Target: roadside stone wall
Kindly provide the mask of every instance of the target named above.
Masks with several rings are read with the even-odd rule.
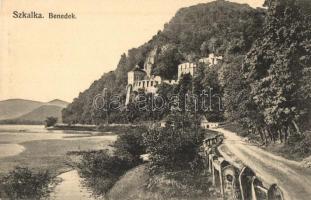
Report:
[[[284,200],[283,194],[280,188],[276,184],[268,185],[264,185],[263,180],[256,176],[256,173],[252,169],[247,166],[234,163],[230,161],[225,160],[224,158],[218,150],[218,146],[222,144],[223,139],[224,139],[222,135],[217,135],[217,136],[210,138],[205,139],[202,146],[203,152],[204,161],[207,171],[212,174],[213,185],[218,188],[224,200]]]

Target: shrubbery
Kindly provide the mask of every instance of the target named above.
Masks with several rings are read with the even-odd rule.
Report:
[[[203,141],[204,133],[199,127],[193,127],[196,123],[185,114],[185,116],[175,114],[168,117],[172,121],[167,122],[167,126],[164,128],[153,129],[148,131],[144,136],[144,142],[147,147],[147,151],[150,155],[151,163],[151,171],[155,173],[159,173],[163,171],[175,171],[179,170],[190,169],[197,157],[199,148]]]
[[[144,127],[129,127],[127,133],[119,135],[117,141],[111,146],[115,147],[114,152],[110,152],[107,150],[93,151],[87,152],[82,153],[82,157],[81,162],[77,165],[82,178],[84,178],[85,185],[92,189],[94,195],[97,196],[101,195],[105,195],[108,191],[123,174],[128,170],[136,166],[141,163],[140,155],[145,153],[145,148],[142,142],[142,135],[147,129]]]
[[[311,155],[311,132],[306,132],[305,135],[291,135],[288,140],[288,143],[284,145],[280,152],[284,153],[288,157],[295,159],[300,158],[298,159],[307,157]]]
[[[12,171],[1,180],[1,187],[4,192],[5,198],[14,199],[14,200],[19,199],[39,199],[48,197],[51,191],[51,185],[56,183],[54,178],[49,171],[43,171],[35,172],[27,168],[17,167]]]
[[[166,197],[163,199],[182,199],[186,200],[199,199],[205,199],[213,195],[210,191],[211,186],[212,188],[211,176],[202,176],[201,174],[195,173],[191,170],[181,170],[183,171],[170,172],[159,174],[161,175],[153,176],[149,181],[148,186],[148,190],[153,191],[151,192],[156,192],[160,191],[162,197]]]
[[[55,117],[49,117],[45,120],[46,126],[46,127],[50,127],[55,125],[57,123],[58,119]]]
[[[84,178],[84,182],[86,186],[92,189],[94,195],[96,196],[105,194],[114,184],[118,179],[122,175],[129,169],[133,166],[129,162],[118,157],[110,154],[107,150],[102,150],[100,151],[95,151],[84,153],[81,161],[78,165],[79,171],[82,178]]]
[[[118,138],[114,144],[113,147],[115,147],[115,155],[116,155],[131,162],[134,166],[139,164],[141,162],[140,155],[145,154],[146,150],[146,148],[144,144],[143,143],[143,139],[142,134],[146,132],[147,132],[147,128],[144,126],[140,126],[142,127],[131,127],[128,129],[126,134],[119,135]]]
[[[173,128],[175,127],[165,127],[167,128],[151,130],[146,134],[144,136],[144,140],[147,147],[147,152],[150,153],[151,165],[152,170],[159,171],[172,171],[176,170],[189,169],[192,163],[198,155],[197,152],[202,140],[200,140],[201,136],[200,133],[196,133],[192,130],[189,130],[183,133],[178,129]]]
[[[184,113],[180,114],[176,113],[168,116],[167,120],[166,127],[149,130],[144,136],[144,141],[147,147],[147,151],[150,155],[150,160],[149,171],[151,175],[147,185],[148,189],[152,191],[161,191],[165,197],[175,199],[200,199],[205,198],[211,195],[209,191],[211,184],[210,176],[203,174],[204,166],[203,161],[198,152],[204,137],[205,131],[201,129],[196,118],[188,113]]]

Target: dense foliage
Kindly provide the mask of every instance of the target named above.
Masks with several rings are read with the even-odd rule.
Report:
[[[55,179],[52,174],[47,171],[41,171],[37,172],[33,171],[28,168],[17,167],[10,172],[4,177],[1,180],[0,189],[4,191],[2,198],[8,198],[14,200],[42,199],[48,197],[51,191],[51,186],[55,183]]]
[[[166,79],[176,79],[177,71],[177,65],[186,61],[192,62],[213,52],[219,54],[226,55],[225,62],[230,66],[231,60],[226,58],[229,55],[237,56],[246,54],[257,36],[262,30],[265,13],[264,9],[253,9],[247,5],[218,0],[213,2],[198,5],[180,9],[169,23],[165,24],[163,31],[159,31],[150,41],[137,48],[130,49],[127,54],[122,55],[115,71],[104,74],[101,78],[93,83],[90,88],[80,94],[67,108],[63,110],[63,121],[67,123],[76,123],[99,124],[108,122],[117,123],[122,123],[146,120],[157,120],[167,114],[161,112],[153,113],[135,112],[129,104],[129,109],[124,109],[120,111],[106,111],[94,109],[93,100],[95,96],[102,93],[104,88],[108,88],[107,97],[111,97],[114,93],[120,95],[121,104],[124,105],[125,97],[125,90],[127,82],[127,72],[133,69],[136,65],[143,66],[150,52],[156,49],[154,74],[159,75]],[[219,78],[212,78],[212,74],[221,74],[219,67],[217,69],[204,71],[204,74],[211,74],[204,78],[208,82],[202,86],[206,87],[210,82],[215,83]],[[219,117],[214,112],[214,116]],[[221,83],[216,82],[217,86]]]
[[[50,127],[55,125],[57,123],[58,119],[55,117],[49,117],[45,120],[46,126],[46,127]]]
[[[198,157],[198,151],[204,136],[204,132],[198,127],[196,127],[196,123],[193,123],[194,117],[186,113],[181,115],[176,113],[169,116],[167,120],[167,125],[163,128],[158,128],[152,129],[143,135],[144,137],[144,142],[147,148],[147,153],[149,153],[151,162],[150,163],[151,167],[150,168],[152,173],[159,173],[163,172],[176,171],[188,169],[200,169],[195,167],[196,164],[200,165]]]
[[[169,172],[150,176],[152,177],[148,180],[148,191],[155,192],[158,198],[155,198],[155,195],[151,196],[151,198],[145,198],[149,200],[159,199],[176,200],[176,199],[191,200],[195,199],[198,200],[213,199],[211,200],[217,199],[217,194],[215,190],[212,185],[212,181],[211,176],[205,175],[201,173],[194,172],[191,170],[183,170],[179,171]]]
[[[134,166],[141,163],[141,159],[140,157],[141,155],[146,153],[146,147],[143,142],[143,138],[142,135],[147,132],[147,128],[145,126],[141,126],[139,127],[135,127],[128,129],[126,134],[124,134],[120,135],[116,141],[113,146],[115,149],[115,155],[116,155],[125,159],[126,159]]]
[[[101,196],[106,194],[120,177],[126,172],[130,169],[142,163],[142,160],[140,159],[140,155],[144,154],[146,149],[143,143],[143,139],[142,135],[148,130],[144,127],[129,127],[126,134],[120,134],[114,144],[112,145],[114,148],[113,152],[107,150],[91,151],[85,152],[81,152],[82,156],[81,161],[77,166],[82,178],[84,178],[84,184],[92,190],[94,196]]]
[[[103,195],[110,189],[119,178],[123,174],[132,167],[130,163],[126,160],[122,159],[117,156],[110,154],[108,150],[102,150],[100,151],[95,151],[84,153],[82,157],[81,161],[78,166],[81,177],[84,178],[84,184],[92,190],[94,196],[98,196]]]
[[[271,0],[267,0],[265,4],[268,6],[268,12],[263,32],[253,46],[241,64],[242,59],[237,60],[235,64],[227,68],[225,75],[227,82],[225,86],[225,98],[226,110],[230,118],[239,121],[254,134],[258,134],[266,144],[272,141],[280,140],[282,142],[287,140],[290,135],[301,134],[310,127],[311,100],[310,96],[311,64],[311,50],[310,46],[311,36],[311,31],[310,14],[304,12],[304,8],[298,5],[299,1],[287,0],[283,1]],[[239,69],[243,64],[243,69],[237,73],[233,70]]]
[[[199,127],[198,121],[194,115],[189,112],[182,113],[178,112],[174,112],[166,117],[166,126],[162,128],[158,127],[150,130],[144,134],[144,142],[146,146],[150,161],[148,165],[148,170],[150,177],[147,183],[147,189],[150,191],[161,191],[161,195],[168,199],[203,199],[207,197],[212,197],[214,194],[211,187],[212,183],[211,178],[208,174],[204,173],[204,167],[203,160],[198,153],[203,139],[208,133]]]
[[[192,77],[185,77],[176,85],[161,84],[158,89],[159,94],[167,98],[176,94],[181,100],[180,105],[183,110],[183,105],[187,100],[184,95],[199,95],[203,89],[211,88],[220,100],[218,104],[214,101],[209,110],[199,110],[193,114],[205,115],[209,121],[219,121],[226,120],[238,122],[245,128],[251,136],[258,137],[266,144],[279,140],[284,143],[290,135],[301,134],[310,127],[311,115],[311,79],[310,18],[311,2],[306,0],[266,0],[265,5],[268,9],[253,9],[248,6],[219,0],[212,2],[180,9],[169,23],[165,24],[163,31],[159,31],[152,39],[140,47],[129,50],[127,54],[123,54],[115,71],[106,74],[99,80],[94,82],[89,89],[82,93],[63,112],[64,121],[70,123],[93,123],[98,124],[110,122],[120,123],[161,120],[171,113],[171,105],[165,105],[166,109],[154,111],[149,109],[138,111],[132,103],[119,111],[108,110],[104,111],[95,109],[92,103],[95,96],[101,93],[104,87],[108,89],[107,98],[117,93],[121,95],[121,104],[124,105],[127,72],[137,65],[142,67],[148,58],[151,51],[155,51],[155,67],[152,74],[160,75],[164,78],[172,79],[176,78],[177,65],[185,61],[194,62],[210,53],[223,56],[223,61],[212,68],[200,63],[198,76]],[[152,107],[150,93],[143,97],[148,100],[146,108]]]

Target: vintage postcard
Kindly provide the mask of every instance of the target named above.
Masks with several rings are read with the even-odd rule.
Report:
[[[44,0],[0,0],[0,200],[212,200],[311,200],[311,0]]]

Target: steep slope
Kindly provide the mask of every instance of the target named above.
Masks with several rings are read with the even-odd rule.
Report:
[[[39,107],[43,105],[44,103],[36,101],[21,99],[10,99],[8,100],[0,101],[0,120],[6,119],[10,119],[19,117]]]
[[[98,112],[92,105],[92,101],[96,94],[101,94],[104,88],[114,94],[121,94],[121,100],[125,100],[125,90],[127,82],[127,73],[137,65],[142,68],[148,59],[148,55],[157,48],[157,55],[154,56],[155,61],[152,75],[158,75],[166,79],[174,79],[176,75],[178,64],[187,61],[195,61],[202,57],[206,56],[212,52],[223,55],[226,63],[230,65],[229,57],[244,56],[250,48],[258,35],[261,31],[265,16],[265,10],[261,9],[254,9],[246,4],[239,4],[221,0],[208,3],[200,4],[179,10],[169,23],[165,24],[163,31],[160,31],[149,41],[137,48],[130,49],[127,54],[122,55],[115,71],[104,74],[100,79],[96,81],[86,90],[80,93],[78,97],[63,111],[63,117],[65,122],[76,123],[101,123],[103,120],[103,113]],[[125,119],[126,117],[115,116],[110,122],[123,123],[117,120]]]
[[[185,190],[186,186],[173,180],[167,180],[159,175],[152,178],[157,180],[157,187],[155,187],[151,190],[147,189],[148,181],[151,178],[148,172],[148,168],[147,164],[143,164],[136,167],[126,172],[115,184],[106,195],[109,200],[137,200],[141,199],[148,200],[172,200],[181,199],[185,200],[190,199],[203,200],[207,199],[211,200],[215,200],[217,198],[214,196],[207,196],[203,193],[199,194],[194,191],[196,190],[188,189],[187,191],[189,196],[185,196],[177,190]],[[186,177],[183,178],[187,179]]]
[[[30,121],[39,122],[43,122],[45,121],[47,117],[57,117],[59,122],[61,121],[61,112],[63,108],[63,107],[58,106],[54,105],[44,105],[26,114],[21,116],[16,119],[18,121]]]

